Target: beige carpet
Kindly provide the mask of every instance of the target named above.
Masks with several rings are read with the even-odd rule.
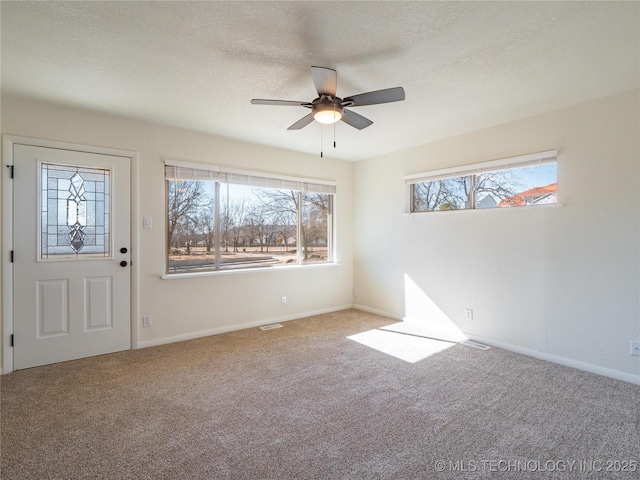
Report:
[[[283,323],[283,328],[267,331],[252,329],[164,346],[97,357],[10,373],[1,378],[1,479],[303,479],[564,478],[640,478],[640,387],[492,348],[486,351],[455,344],[416,361],[405,361],[349,338],[394,323],[387,318],[352,310]]]

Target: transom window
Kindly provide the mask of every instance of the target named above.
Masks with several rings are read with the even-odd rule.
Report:
[[[424,212],[454,210],[497,208],[551,204],[557,203],[557,151],[549,151],[453,168],[411,175],[404,178],[409,190],[408,212]]]
[[[177,273],[260,268],[333,262],[333,207],[336,188],[334,183],[235,171],[226,171],[217,167],[195,166],[167,162],[165,169],[168,219],[167,273]]]

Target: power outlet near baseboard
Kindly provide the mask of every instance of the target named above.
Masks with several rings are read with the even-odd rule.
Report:
[[[151,315],[143,315],[142,320],[143,318],[143,327],[151,327],[152,325]]]
[[[630,354],[633,356],[640,356],[640,341],[635,341],[631,340],[630,343]]]

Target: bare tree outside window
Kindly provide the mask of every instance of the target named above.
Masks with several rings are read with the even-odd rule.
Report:
[[[419,183],[413,185],[413,211],[423,211],[446,210],[461,209],[468,208],[470,185],[470,177],[456,177],[452,178],[440,179]]]
[[[170,248],[177,249],[180,247],[180,240],[186,241],[189,246],[189,236],[193,230],[195,224],[197,224],[198,210],[209,203],[204,186],[204,182],[200,181],[168,181],[168,230],[169,244]]]
[[[230,242],[233,248],[233,253],[237,253],[239,248],[245,247],[248,234],[246,227],[249,210],[248,202],[245,198],[241,198],[225,202],[225,216],[228,218],[224,221],[228,224],[229,229],[226,235],[229,239],[225,241]],[[229,252],[229,244],[226,245],[225,252]]]
[[[212,203],[201,207],[198,211],[196,219],[196,222],[203,241],[205,245],[207,253],[211,253],[215,247],[214,243],[215,237],[215,205]]]
[[[329,195],[317,193],[302,193],[302,214],[301,231],[303,247],[304,262],[308,262],[316,260],[326,260],[328,255],[328,227],[330,203]]]
[[[256,191],[256,196],[263,208],[263,214],[269,217],[273,231],[276,244],[287,246],[297,244],[297,239],[298,191],[279,189],[261,189]]]

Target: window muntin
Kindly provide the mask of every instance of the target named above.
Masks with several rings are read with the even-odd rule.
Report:
[[[228,174],[217,172],[203,173],[196,169],[191,172],[181,171],[188,178],[203,178],[203,180],[186,180],[174,178],[179,167],[167,166],[168,253],[167,272],[172,273],[202,271],[231,270],[324,262],[332,262],[332,211],[335,186],[318,184],[281,178],[258,177],[239,173]],[[331,193],[317,192],[312,190],[326,190]]]
[[[557,203],[557,164],[554,150],[515,158],[503,161],[494,161],[443,171],[408,176],[404,179],[409,186],[410,203],[409,208],[410,212],[425,212],[447,210],[500,208],[518,206],[553,204]],[[465,175],[458,174],[469,172]]]

